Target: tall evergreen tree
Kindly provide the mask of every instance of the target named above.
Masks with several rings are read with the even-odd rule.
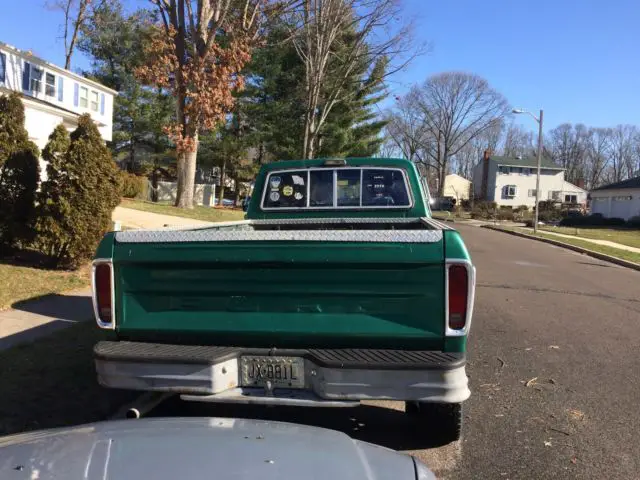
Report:
[[[39,152],[37,146],[29,140],[24,124],[25,117],[23,105],[19,93],[13,93],[8,96],[0,95],[0,250],[3,254],[10,248],[21,242],[27,243],[32,240],[34,232],[33,226],[35,215],[35,197],[39,179]]]
[[[98,243],[106,231],[110,228],[112,211],[118,205],[120,198],[120,182],[118,170],[94,123],[86,113],[79,118],[78,126],[68,139],[63,127],[56,128],[50,137],[49,144],[45,147],[44,154],[50,162],[48,166],[48,179],[43,185],[40,197],[41,217],[47,217],[40,224],[40,240],[57,265],[67,267],[76,267],[91,257]]]
[[[117,160],[124,161],[130,171],[135,170],[143,162],[153,162],[159,158],[165,158],[164,152],[171,146],[161,127],[169,121],[175,108],[173,99],[160,89],[144,86],[134,75],[135,70],[144,63],[144,46],[149,39],[149,27],[147,21],[152,15],[143,9],[128,16],[119,0],[101,3],[83,26],[78,48],[92,58],[92,70],[86,74],[120,93],[115,98],[114,110],[113,137],[110,147]]]
[[[292,43],[287,40],[289,33],[284,25],[275,25],[269,33],[265,46],[255,50],[252,62],[247,66],[248,76],[247,87],[242,94],[241,106],[246,113],[256,144],[264,154],[261,159],[284,159],[301,158],[304,130],[304,67]],[[380,57],[372,66],[364,54],[361,60],[348,79],[339,103],[333,108],[320,132],[316,150],[320,156],[370,156],[378,152],[382,139],[381,133],[386,123],[378,114],[375,106],[385,98],[384,88],[387,60]],[[342,44],[347,48],[349,43],[355,41],[353,34],[345,32]],[[331,85],[327,85],[321,94],[329,96]],[[340,62],[341,55],[337,54],[332,57],[332,62]]]

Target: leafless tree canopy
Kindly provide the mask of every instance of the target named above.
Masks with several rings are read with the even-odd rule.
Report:
[[[388,74],[402,67],[411,57],[407,58],[409,31],[409,26],[397,27],[399,12],[398,2],[394,0],[300,0],[284,13],[291,30],[291,39],[305,67],[306,110],[303,149],[304,158],[314,158],[318,145],[318,135],[329,114],[335,105],[342,101],[350,89],[346,88],[352,73],[363,62],[373,65],[380,58],[401,59],[396,65],[392,65]],[[344,41],[348,35],[349,41]]]
[[[501,94],[490,87],[487,81],[477,75],[455,72],[448,72],[429,77],[423,85],[414,87],[406,96],[398,100],[395,111],[390,118],[391,122],[388,132],[408,159],[427,165],[436,171],[438,195],[442,194],[444,179],[450,168],[451,160],[457,157],[465,159],[464,163],[469,163],[473,146],[480,148],[478,142],[484,134],[486,143],[497,144],[503,121],[509,110],[509,104]]]
[[[62,25],[62,35],[65,51],[65,69],[71,69],[71,62],[80,29],[95,9],[109,0],[54,0],[45,4],[53,10],[59,10],[63,13],[64,19]]]

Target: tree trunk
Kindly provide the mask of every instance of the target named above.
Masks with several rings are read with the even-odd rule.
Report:
[[[225,188],[226,172],[226,158],[222,163],[220,170],[220,186],[218,194],[219,194],[218,202],[218,206],[222,207],[223,205],[224,193]]]
[[[195,181],[196,161],[198,144],[196,136],[195,149],[191,152],[183,152],[178,155],[178,171],[177,186],[178,184],[175,206],[179,208],[193,209],[194,205],[194,195]]]

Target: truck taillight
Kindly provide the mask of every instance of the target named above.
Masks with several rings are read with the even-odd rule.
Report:
[[[464,331],[465,329],[467,320],[470,316],[468,311],[469,305],[469,295],[474,294],[469,289],[474,287],[470,281],[469,276],[472,272],[473,267],[469,267],[465,264],[448,264],[448,318],[448,329],[454,331]]]
[[[93,295],[94,311],[98,325],[102,328],[114,328],[113,296],[112,269],[111,262],[94,262],[93,271]]]

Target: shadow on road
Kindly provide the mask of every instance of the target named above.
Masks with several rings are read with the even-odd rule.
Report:
[[[93,317],[93,309],[90,295],[74,295],[48,294],[33,299],[17,302],[12,305],[12,309],[39,315],[55,318],[59,320],[76,322],[85,320]]]
[[[177,397],[173,397],[159,406],[148,415],[154,417],[194,416],[211,417],[246,418],[289,422],[331,429],[343,432],[354,438],[396,450],[416,450],[443,446],[435,434],[431,435],[426,428],[421,428],[401,410],[370,405],[362,405],[357,407],[335,408],[295,407],[272,407],[191,402],[183,402]],[[387,402],[395,407],[401,402]]]

